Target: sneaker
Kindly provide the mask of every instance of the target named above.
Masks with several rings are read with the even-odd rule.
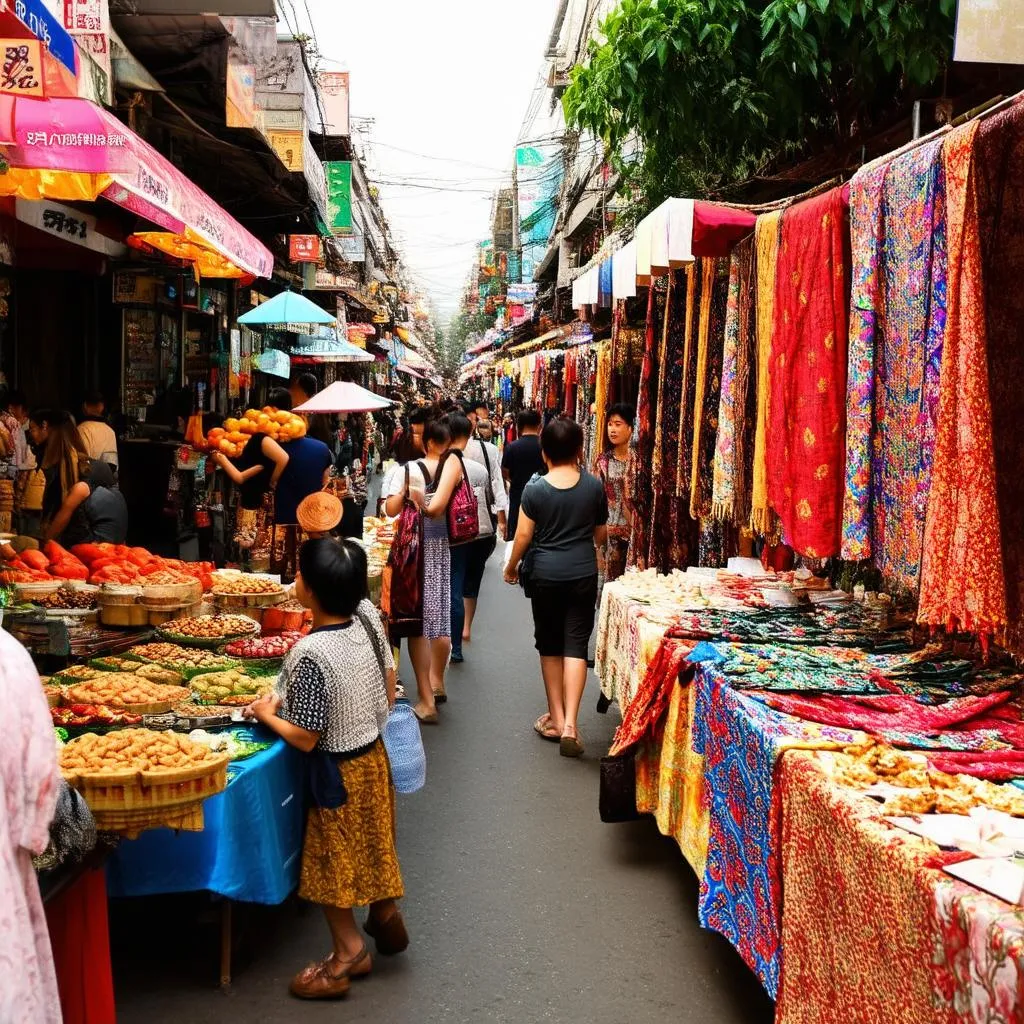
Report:
[[[464,658],[462,652],[457,652],[453,650],[451,653],[450,659],[451,663],[460,664],[464,662]]]

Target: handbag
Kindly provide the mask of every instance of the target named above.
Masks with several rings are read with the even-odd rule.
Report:
[[[418,721],[409,702],[403,699],[397,701],[390,711],[381,734],[391,768],[392,782],[397,792],[405,794],[416,792],[426,784],[426,758]],[[386,678],[385,657],[378,634],[358,608],[356,614],[367,633],[377,659],[383,682]]]
[[[446,512],[449,546],[455,546],[470,543],[479,538],[479,511],[477,498],[469,479],[462,453],[459,449],[450,449],[446,456],[453,455],[459,459],[462,470],[462,479],[449,500]]]
[[[424,554],[422,513],[409,498],[409,468],[405,467],[405,495],[403,506],[395,525],[394,538],[383,573],[380,606],[386,617],[393,638],[422,636],[423,631]]]
[[[497,514],[493,510],[494,505],[496,500],[491,479],[491,468],[490,459],[487,452],[487,443],[478,439],[483,457],[485,468],[487,472],[487,481],[485,493],[487,507],[491,522],[492,528],[496,535],[498,520]]]
[[[608,823],[618,823],[639,820],[642,816],[638,811],[636,805],[636,783],[635,750],[630,750],[620,755],[602,757],[600,763],[599,814],[602,821]]]

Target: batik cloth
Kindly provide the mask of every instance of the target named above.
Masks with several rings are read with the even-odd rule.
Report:
[[[1020,1024],[1024,1021],[1024,912],[960,882],[941,880],[934,887],[934,940],[933,959],[937,980],[935,996],[937,1004],[951,1008],[958,1024]]]
[[[934,930],[934,873],[925,867],[937,848],[931,843],[879,821],[877,805],[853,791],[834,785],[813,756],[795,753],[784,757],[779,773],[781,813],[781,872],[785,896],[781,935],[786,957],[775,1015],[780,1024],[821,1024],[834,1021],[846,1024],[953,1024],[954,1015],[935,1001],[934,971],[929,950]]]
[[[945,194],[941,139],[858,176],[851,183],[851,230],[854,268],[848,365],[846,471],[842,557],[853,560],[872,558],[889,585],[905,591],[917,591],[938,409],[939,374],[946,319],[946,257]]]
[[[699,321],[702,290],[701,261],[694,261],[685,270],[686,282],[685,325],[683,335],[682,366],[682,386],[680,398],[678,435],[679,441],[679,451],[675,494],[680,497],[688,499],[690,493],[693,455],[691,440],[694,428],[695,393],[697,388],[697,373]]]
[[[921,623],[960,628],[989,635],[1006,625],[1006,604],[996,490],[986,331],[974,153],[979,121],[972,121],[946,135],[942,146],[946,180],[948,255],[947,323],[940,376],[939,412],[925,531],[918,618]]]
[[[755,428],[756,366],[753,299],[754,287],[754,243],[752,236],[737,243],[730,261],[730,276],[726,315],[717,435],[713,466],[712,517],[738,525],[745,524],[749,517],[751,488],[752,448],[749,442]]]
[[[717,436],[726,308],[728,299],[729,279],[728,261],[705,258],[701,260],[701,295],[700,299],[694,415],[690,496],[690,517],[697,520],[710,516],[712,502],[714,453]]]
[[[770,502],[781,519],[785,537],[799,554],[820,558],[838,554],[841,529],[847,358],[846,257],[844,251],[845,211],[840,188],[789,207],[782,215],[775,299],[767,438],[767,477]]]
[[[780,968],[780,914],[779,805],[772,802],[776,761],[787,749],[836,749],[858,741],[860,734],[786,718],[733,691],[718,670],[702,665],[695,674],[694,750],[704,758],[706,787],[710,802],[710,822],[706,869],[701,879],[698,909],[700,924],[723,934],[760,979],[771,996],[776,997]]]
[[[772,516],[769,505],[766,469],[766,436],[770,390],[769,376],[774,328],[774,307],[781,210],[759,216],[755,225],[756,270],[757,402],[752,477],[752,503],[750,525],[754,532],[765,536],[772,532]]]
[[[668,274],[668,290],[665,295],[663,319],[659,327],[659,345],[657,366],[658,378],[655,418],[655,428],[652,470],[652,486],[655,493],[674,494],[678,448],[677,426],[681,377],[681,362],[678,355],[682,348],[681,339],[684,326],[682,312],[685,307],[685,276],[677,286],[675,274]],[[671,486],[666,487],[667,475],[671,473]]]
[[[648,550],[653,499],[652,495],[653,483],[654,435],[656,424],[658,373],[657,360],[659,349],[657,326],[661,323],[664,298],[656,296],[656,290],[653,286],[649,289],[645,338],[645,345],[638,392],[636,431],[636,456],[630,490],[635,510],[630,548],[630,565],[644,565]]]
[[[1021,326],[1024,322],[1024,172],[1024,106],[1018,103],[982,122],[978,130],[976,168],[979,226],[983,263],[989,385],[996,481],[996,490],[1007,616],[1006,647],[1018,653],[1024,653],[1024,464],[1021,458],[1021,426],[1024,421],[1024,347],[1021,343]]]

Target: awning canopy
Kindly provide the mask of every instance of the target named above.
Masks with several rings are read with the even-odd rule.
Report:
[[[374,356],[365,350],[339,337],[330,339],[307,335],[302,335],[295,346],[290,351],[293,363],[375,362]]]
[[[337,320],[337,316],[321,308],[300,293],[287,290],[273,297],[238,317],[238,322],[247,326],[276,326],[326,324],[334,324]]]
[[[223,257],[242,272],[261,278],[270,278],[274,261],[271,252],[168,160],[106,110],[85,99],[59,97],[46,99],[0,95],[0,149],[11,170],[0,176],[0,194],[35,200],[46,198],[94,202],[100,195],[165,229],[182,243],[201,246]]]
[[[293,411],[299,413],[363,412],[379,410],[391,406],[392,402],[352,382],[346,381],[335,381],[300,406],[294,407]]]

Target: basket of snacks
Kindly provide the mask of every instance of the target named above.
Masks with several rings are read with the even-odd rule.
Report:
[[[98,732],[138,724],[143,721],[143,715],[102,705],[76,703],[59,707],[51,708],[51,715],[54,726],[65,728],[74,734],[88,729]]]
[[[220,672],[208,673],[194,679],[191,683],[192,698],[199,704],[219,704],[227,706],[244,706],[270,690],[273,686],[273,680],[266,678],[258,679],[236,669]]]
[[[129,649],[128,655],[143,663],[162,667],[176,673],[186,681],[204,673],[239,667],[238,661],[210,650],[198,648],[189,648],[166,642],[155,642],[135,646]]]
[[[234,641],[222,647],[223,653],[240,660],[243,667],[253,675],[275,673],[280,669],[284,657],[302,636],[298,631],[288,631],[275,636],[253,637]]]
[[[218,608],[234,608],[263,607],[276,604],[285,599],[285,590],[281,583],[266,577],[238,572],[218,572],[213,575],[212,595]]]
[[[115,832],[132,838],[149,828],[166,827],[197,831],[203,828],[202,802],[225,789],[229,754],[215,752],[206,745],[195,743],[179,733],[133,728],[102,735],[88,733],[67,743],[60,753],[60,769],[66,781],[84,796],[100,830]]]
[[[154,714],[168,711],[176,702],[187,699],[189,691],[186,687],[168,685],[152,681],[131,673],[106,673],[67,688],[65,702],[69,704],[91,704],[126,710],[134,714]]]
[[[171,620],[158,627],[158,633],[168,641],[194,647],[217,647],[230,641],[260,633],[260,624],[245,615],[218,615],[208,616],[192,616]]]
[[[139,628],[148,625],[148,609],[140,603],[143,591],[142,586],[106,583],[101,586],[98,597],[101,621],[103,625],[118,628]]]
[[[201,599],[203,590],[201,582],[192,575],[173,569],[161,569],[146,576],[142,585],[141,603],[151,608],[167,608],[176,609],[196,603]]]
[[[231,715],[236,709],[230,706],[201,704],[194,701],[188,701],[177,705],[173,709],[174,721],[171,727],[179,731],[189,732],[193,729],[219,729],[226,728],[232,725]]]

